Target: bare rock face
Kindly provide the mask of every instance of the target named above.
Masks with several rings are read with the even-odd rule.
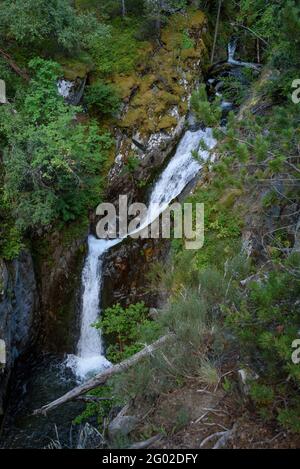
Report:
[[[3,401],[11,372],[17,358],[26,352],[36,342],[40,328],[40,319],[39,299],[32,257],[29,251],[24,250],[17,259],[11,262],[0,261],[0,331],[1,347],[0,380],[0,416],[3,411]]]
[[[41,342],[42,348],[48,352],[59,353],[73,353],[73,348],[77,338],[77,319],[76,311],[80,301],[81,285],[81,274],[86,247],[86,241],[87,231],[79,234],[72,235],[70,241],[66,242],[64,239],[64,234],[60,232],[55,232],[48,236],[46,240],[46,249],[42,250],[36,258],[36,265],[41,306],[42,322],[42,335]]]
[[[155,307],[160,305],[160,299],[157,294],[149,286],[149,281],[148,277],[149,269],[149,265],[166,258],[169,248],[169,240],[141,239],[129,239],[111,249],[105,258],[103,266],[102,307],[104,309],[113,305],[119,302],[124,308],[128,306],[132,303],[144,301],[147,304]]]

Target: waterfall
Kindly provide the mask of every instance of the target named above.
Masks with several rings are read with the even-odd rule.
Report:
[[[80,102],[83,96],[84,91],[86,83],[87,77],[81,79],[76,79],[75,81],[71,81],[64,79],[59,79],[57,83],[57,88],[58,94],[62,96],[67,104],[75,106],[79,105]]]
[[[195,177],[201,167],[199,163],[194,157],[192,152],[197,151],[199,155],[202,159],[207,160],[209,156],[209,151],[200,149],[200,144],[202,140],[207,148],[211,149],[215,146],[216,142],[212,134],[212,129],[208,128],[204,130],[199,130],[195,132],[190,131],[186,131],[179,144],[176,153],[160,176],[154,187],[150,197],[147,217],[148,225],[159,216],[177,196],[180,195],[189,182]]]
[[[78,378],[82,379],[92,372],[99,371],[110,365],[104,354],[101,332],[91,326],[96,321],[100,314],[102,274],[102,266],[104,255],[111,247],[121,242],[123,239],[103,240],[88,236],[88,253],[82,274],[82,283],[83,289],[80,334],[76,356],[70,355],[67,360],[67,365],[73,369]],[[186,131],[179,144],[175,154],[158,179],[150,196],[147,216],[139,230],[153,222],[184,189],[187,185],[196,175],[202,166],[193,156],[191,152],[196,151],[205,161],[209,156],[209,151],[199,148],[202,140],[205,144],[206,149],[211,149],[215,146],[216,142],[212,134],[212,129],[208,129],[195,131]]]
[[[242,67],[251,68],[255,70],[260,70],[261,66],[262,65],[253,63],[241,61],[234,58],[236,53],[237,44],[237,40],[238,39],[234,38],[229,42],[228,47],[228,51],[227,49],[228,54],[227,63],[234,66],[238,66]]]
[[[57,85],[58,94],[62,96],[63,98],[67,99],[69,96],[71,91],[74,86],[74,82],[63,79],[59,79],[61,80],[58,80]]]

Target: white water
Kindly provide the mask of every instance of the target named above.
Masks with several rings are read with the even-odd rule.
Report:
[[[68,98],[72,89],[74,85],[75,84],[71,81],[70,81],[63,79],[59,79],[57,83],[57,87],[59,95],[61,95],[64,99]]]
[[[123,239],[101,240],[89,235],[88,242],[88,253],[82,275],[83,290],[80,336],[76,356],[70,355],[67,361],[67,366],[71,366],[78,378],[82,379],[89,374],[103,369],[111,365],[104,355],[103,344],[100,331],[91,326],[99,317],[101,300],[100,296],[102,280],[102,264],[104,254],[113,246],[120,243]],[[211,149],[215,146],[216,142],[212,134],[212,129],[208,128],[194,132],[187,131],[182,138],[174,155],[156,183],[151,193],[147,215],[139,230],[153,222],[184,189],[187,185],[196,175],[201,167],[199,163],[192,155],[192,151],[196,151],[205,161],[209,156],[209,151],[199,149],[200,142],[204,141],[207,148]]]
[[[261,65],[252,63],[240,61],[235,59],[234,57],[236,52],[237,44],[237,40],[233,40],[229,42],[228,47],[228,57],[227,62],[232,65],[243,67],[250,68],[257,70],[261,67],[259,66]]]

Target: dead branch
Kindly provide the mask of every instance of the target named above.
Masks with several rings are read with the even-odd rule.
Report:
[[[268,45],[268,42],[261,36],[252,29],[244,25],[239,23],[231,22],[230,25],[234,27],[238,27],[243,29],[249,32],[254,35],[266,45]]]
[[[152,437],[147,440],[140,442],[135,443],[130,446],[129,449],[143,449],[147,448],[151,445],[161,440],[163,436],[164,435],[159,434]]]
[[[220,449],[226,447],[226,446],[228,442],[232,437],[235,430],[235,426],[234,425],[232,429],[225,432],[221,436],[218,440],[213,447],[213,449]]]
[[[213,64],[217,39],[219,26],[221,9],[222,4],[222,0],[219,0],[218,7],[216,23],[214,37],[212,50],[211,57],[211,64]]]
[[[171,340],[174,340],[175,334],[171,333],[162,337],[152,344],[147,346],[139,352],[118,364],[111,367],[98,374],[86,382],[74,388],[56,400],[34,411],[33,415],[46,415],[48,411],[52,410],[67,402],[68,402],[95,388],[103,385],[112,377],[118,374],[120,374],[126,371],[144,358],[152,354]]]
[[[226,432],[222,431],[224,432],[217,432],[212,434],[207,437],[201,442],[200,447],[201,448],[207,443],[216,437],[221,437],[228,432],[224,431]]]
[[[79,396],[75,398],[78,401],[80,401],[88,403],[92,403],[104,401],[110,401],[114,399],[111,397],[105,397],[87,396]]]

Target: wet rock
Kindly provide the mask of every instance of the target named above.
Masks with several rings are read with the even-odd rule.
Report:
[[[83,229],[82,233],[70,234],[72,238],[70,242],[65,242],[63,232],[55,232],[47,237],[47,249],[41,252],[37,259],[36,265],[39,282],[39,288],[41,303],[42,325],[42,334],[41,341],[43,348],[50,352],[59,353],[74,353],[74,345],[77,341],[78,328],[77,326],[78,316],[76,313],[79,309],[81,290],[81,274],[86,248],[86,239],[87,233]]]
[[[1,357],[0,361],[2,364],[3,372],[0,376],[0,414],[3,410],[3,402],[9,378],[14,365],[17,358],[26,352],[37,340],[40,329],[40,320],[39,297],[37,287],[35,274],[32,257],[29,251],[24,250],[17,259],[11,262],[0,261],[0,282],[1,286],[0,309],[0,323]]]
[[[120,244],[112,248],[104,259],[103,270],[102,305],[103,309],[119,303],[124,307],[142,300],[148,305],[155,307],[159,305],[161,300],[158,294],[149,287],[149,281],[148,277],[149,269],[149,264],[166,258],[169,247],[169,240],[141,239],[133,239],[129,238]]]

